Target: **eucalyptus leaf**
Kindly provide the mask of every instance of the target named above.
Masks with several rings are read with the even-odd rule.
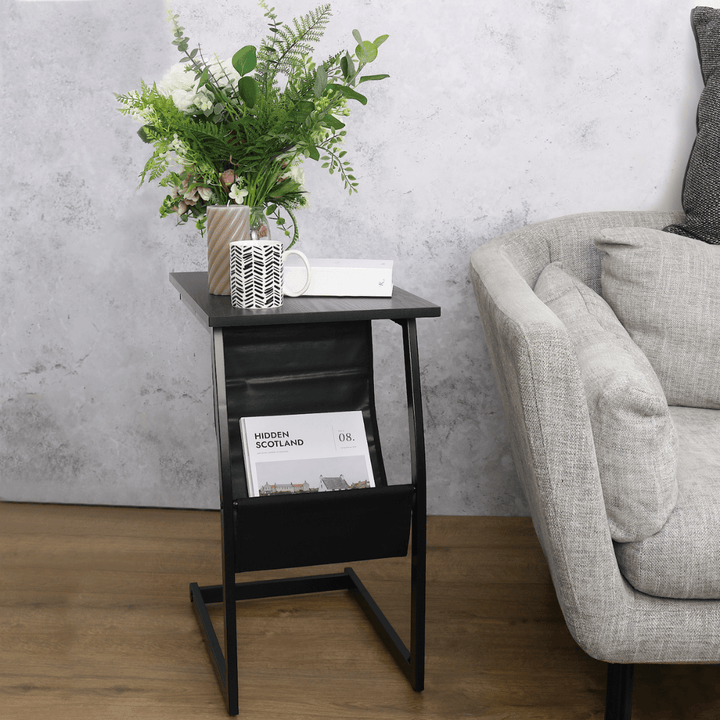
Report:
[[[388,74],[379,74],[377,75],[370,75],[362,77],[359,81],[359,83],[370,81],[380,81],[391,76]]]
[[[320,98],[322,95],[327,85],[328,81],[328,75],[327,70],[324,66],[320,66],[317,70],[315,78],[314,89],[314,94],[316,98]]]
[[[365,41],[356,47],[356,55],[359,61],[363,63],[372,63],[377,57],[378,51],[374,44],[368,41]]]
[[[352,78],[356,73],[355,65],[351,56],[347,51],[344,57],[345,57],[347,64],[348,73],[347,77]]]
[[[332,83],[327,86],[328,89],[334,90],[339,92],[349,99],[354,99],[364,105],[367,105],[367,98],[363,95],[357,92],[351,88],[343,85]]]
[[[250,108],[254,108],[258,94],[258,87],[254,78],[247,76],[240,79],[238,86],[240,96],[245,104]]]
[[[330,127],[337,130],[340,130],[345,127],[345,124],[332,115],[328,114],[324,118],[324,122]]]
[[[249,45],[242,48],[236,52],[231,61],[233,66],[238,73],[243,76],[255,69],[257,65],[256,47]]]

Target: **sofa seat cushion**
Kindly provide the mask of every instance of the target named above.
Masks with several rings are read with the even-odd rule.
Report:
[[[615,543],[616,555],[621,572],[632,586],[642,592],[653,596],[684,599],[720,599],[720,410],[680,407],[669,408],[679,439],[678,468],[678,498],[675,508],[663,528],[653,536],[637,542]]]
[[[552,263],[544,268],[535,285],[535,292],[564,324],[576,354],[586,397],[598,468],[611,535],[616,540],[624,542],[640,540],[653,535],[663,527],[675,505],[678,490],[676,478],[677,436],[663,391],[650,363],[622,326],[610,307],[601,297],[558,263]]]

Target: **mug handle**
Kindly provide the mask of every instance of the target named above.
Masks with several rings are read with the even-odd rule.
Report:
[[[300,291],[289,291],[285,285],[283,285],[283,295],[290,297],[297,297],[302,295],[309,287],[311,279],[311,274],[310,265],[308,259],[303,252],[294,249],[283,252],[283,264],[289,255],[295,254],[301,258],[306,268],[307,276],[305,284]]]

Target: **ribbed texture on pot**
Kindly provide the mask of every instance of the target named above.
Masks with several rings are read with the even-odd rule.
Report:
[[[208,276],[209,293],[216,295],[230,295],[230,256],[229,243],[236,241],[248,240],[250,231],[250,218],[249,207],[245,206],[232,205],[230,206],[208,206],[207,211]]]

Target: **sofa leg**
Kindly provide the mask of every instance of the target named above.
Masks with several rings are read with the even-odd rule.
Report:
[[[608,664],[605,720],[631,720],[633,677],[634,664]]]

